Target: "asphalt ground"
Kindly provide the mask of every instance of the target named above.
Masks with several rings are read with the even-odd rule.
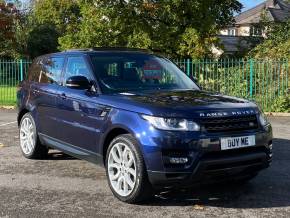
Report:
[[[124,217],[246,217],[290,217],[290,117],[278,117],[270,118],[274,130],[273,157],[273,162],[271,167],[263,171],[254,179],[245,185],[234,185],[230,184],[198,187],[188,190],[160,194],[148,202],[137,205],[131,205],[120,202],[112,195],[107,184],[104,169],[84,161],[73,158],[54,150],[46,160],[28,160],[22,157],[19,146],[19,142],[15,111],[0,110],[0,217]]]

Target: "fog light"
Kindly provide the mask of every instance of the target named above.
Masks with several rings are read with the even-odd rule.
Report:
[[[185,157],[184,159],[184,157],[180,158],[174,157],[170,157],[172,158],[169,158],[171,164],[184,164],[188,162],[188,158]]]

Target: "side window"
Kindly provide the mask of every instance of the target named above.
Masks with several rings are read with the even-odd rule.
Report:
[[[91,79],[90,72],[83,57],[68,57],[67,62],[65,73],[65,82],[69,77],[76,76],[83,76],[89,79]]]
[[[64,63],[64,58],[62,57],[51,57],[46,60],[43,65],[43,69],[41,72],[39,80],[41,84],[42,83],[59,84]]]
[[[34,61],[29,69],[28,78],[29,81],[34,82],[39,82],[39,77],[41,70],[41,66],[39,62],[41,60],[38,59],[34,60]]]

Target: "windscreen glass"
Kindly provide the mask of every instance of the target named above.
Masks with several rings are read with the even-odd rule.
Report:
[[[174,64],[167,59],[151,55],[136,53],[131,53],[122,52],[118,53],[109,53],[111,54],[103,53],[95,54],[91,55],[91,59],[94,66],[96,76],[97,76],[101,84],[103,92],[108,93],[128,92],[132,91],[137,92],[147,90],[178,90],[199,89],[197,85],[188,77]]]

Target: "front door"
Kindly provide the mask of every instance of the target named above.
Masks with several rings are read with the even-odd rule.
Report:
[[[104,109],[104,106],[99,105],[97,102],[98,97],[97,93],[87,90],[74,89],[66,86],[65,81],[72,76],[85,76],[89,81],[93,80],[92,73],[85,58],[81,56],[72,56],[67,58],[64,76],[64,83],[58,90],[57,105],[59,111],[57,116],[60,124],[58,139],[68,144],[69,145],[95,153],[97,152],[97,147],[96,143],[99,136],[101,127],[103,123],[103,119],[100,115]]]

